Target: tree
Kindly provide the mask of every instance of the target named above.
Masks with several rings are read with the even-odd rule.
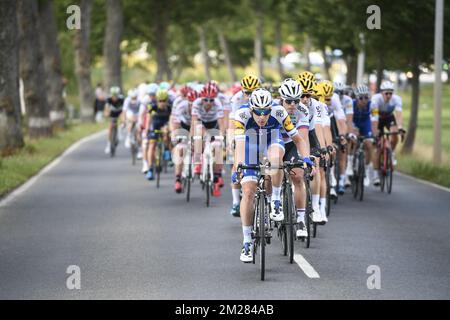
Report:
[[[21,117],[19,91],[19,47],[17,39],[18,31],[16,8],[17,4],[16,0],[9,0],[5,1],[0,1],[0,29],[0,46],[2,49],[0,51],[0,155],[12,153],[15,149],[23,147],[24,143],[21,128]]]
[[[89,47],[91,25],[92,1],[88,0],[81,0],[80,9],[81,7],[81,29],[75,31],[75,35],[73,40],[75,51],[75,60],[76,72],[80,101],[81,120],[88,122],[92,122],[94,119],[93,101],[94,101],[93,91],[91,81],[91,57]]]
[[[63,128],[65,125],[65,102],[63,96],[63,90],[64,90],[61,65],[61,59],[59,46],[57,36],[57,26],[54,13],[54,4],[53,0],[44,0],[39,2],[39,11],[42,31],[40,32],[41,42],[43,52],[45,73],[46,75],[45,79],[47,91],[47,97],[50,108],[50,117],[53,127]]]
[[[122,87],[121,68],[122,57],[120,47],[121,39],[123,31],[123,10],[121,0],[107,0],[106,4],[107,16],[106,32],[104,42],[104,54],[105,72],[104,77],[105,87],[109,88],[113,86],[117,86]]]
[[[17,5],[17,11],[19,24],[20,46],[20,73],[24,83],[24,96],[28,121],[28,133],[31,138],[38,138],[52,135],[52,129],[49,117],[49,108],[46,97],[45,76],[43,61],[43,56],[40,42],[36,32],[41,30],[38,18],[38,6],[37,1],[18,0]]]

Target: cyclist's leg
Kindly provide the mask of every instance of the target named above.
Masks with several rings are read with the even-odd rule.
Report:
[[[243,236],[243,248],[242,248],[240,260],[244,262],[251,262],[253,257],[252,240],[252,230],[254,215],[254,203],[255,195],[257,187],[257,179],[255,173],[250,173],[244,174],[244,177],[241,182],[242,186],[242,198],[240,208],[240,213],[242,226]]]

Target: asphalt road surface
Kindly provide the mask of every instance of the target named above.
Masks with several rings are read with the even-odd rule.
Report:
[[[258,264],[242,264],[239,259],[242,237],[240,220],[229,215],[231,195],[227,187],[221,199],[213,198],[211,208],[206,208],[200,186],[195,183],[191,203],[186,203],[184,196],[174,194],[172,173],[164,176],[159,190],[139,172],[140,166],[132,167],[128,152],[121,145],[116,158],[111,159],[103,154],[105,135],[83,144],[42,176],[27,190],[10,201],[0,203],[0,299],[300,299],[450,299],[450,193],[400,176],[395,177],[393,195],[387,195],[372,187],[367,190],[364,202],[360,203],[346,194],[333,209],[328,225],[320,227],[318,236],[307,250],[301,242],[296,243],[297,263],[291,264],[281,253],[281,245],[276,236],[268,248],[266,281],[260,281]],[[78,266],[80,289],[69,289],[67,283],[78,284],[69,266]]]

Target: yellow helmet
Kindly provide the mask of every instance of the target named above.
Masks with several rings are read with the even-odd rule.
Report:
[[[325,97],[329,97],[333,96],[334,90],[334,86],[330,81],[326,80],[325,80],[321,82],[320,83],[322,87],[323,91]]]
[[[313,94],[315,93],[314,89],[316,85],[316,83],[313,79],[299,77],[296,79],[298,83],[299,82],[302,89],[303,94]]]
[[[241,81],[241,85],[243,90],[244,90],[252,91],[262,86],[261,85],[260,80],[256,77],[252,75],[246,75]]]
[[[308,79],[314,82],[316,82],[316,78],[314,74],[308,71],[303,71],[305,72],[302,72],[298,75],[296,80],[298,81],[300,79]]]
[[[156,92],[156,99],[159,101],[163,101],[168,99],[169,95],[168,96],[168,91],[166,90],[161,89]]]

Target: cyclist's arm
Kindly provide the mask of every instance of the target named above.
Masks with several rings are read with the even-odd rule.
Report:
[[[403,123],[402,106],[402,102],[400,98],[399,97],[399,101],[397,103],[394,113],[395,118],[397,123],[398,129],[402,129],[403,127]]]
[[[372,131],[375,137],[379,135],[378,125],[379,121],[379,110],[377,105],[373,105],[372,103],[371,108],[371,115]]]

